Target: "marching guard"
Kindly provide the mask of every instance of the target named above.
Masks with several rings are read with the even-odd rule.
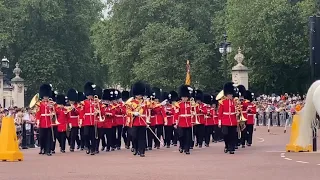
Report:
[[[67,98],[69,102],[70,108],[71,109],[67,112],[68,124],[71,129],[70,136],[70,152],[74,152],[75,148],[75,143],[77,142],[78,147],[77,149],[81,148],[80,147],[79,130],[79,108],[77,103],[78,101],[78,92],[74,89],[69,89],[67,93]]]
[[[179,138],[180,147],[179,148],[179,152],[181,153],[185,152],[185,154],[190,154],[190,148],[191,146],[193,133],[192,132],[192,115],[191,111],[192,105],[190,99],[191,96],[193,92],[193,90],[190,86],[184,85],[182,85],[179,89],[179,95],[181,99],[179,103],[178,108],[176,112],[177,116],[176,117],[176,128],[178,128]]]
[[[135,97],[129,102],[127,102],[127,115],[131,117],[130,118],[127,123],[129,124],[129,127],[132,127],[131,132],[131,134],[133,142],[133,146],[134,150],[133,155],[141,154],[140,155],[140,157],[145,157],[146,139],[146,130],[147,124],[146,119],[147,107],[143,99],[144,94],[145,96],[146,89],[146,85],[142,82],[139,81],[132,85],[132,95]]]
[[[167,117],[167,122],[164,127],[164,131],[165,137],[164,142],[165,140],[165,146],[168,148],[170,148],[171,142],[173,138],[173,132],[175,120],[174,121],[175,108],[173,104],[175,103],[177,98],[178,98],[178,94],[175,92],[172,91],[166,95],[164,93],[164,95],[167,100],[165,106],[164,105],[166,115]]]
[[[256,114],[256,105],[252,102],[254,98],[254,94],[252,93],[248,90],[247,92],[246,90],[246,94],[245,98],[247,99],[247,115],[246,134],[246,138],[247,146],[251,146],[252,144],[252,139],[254,127],[255,120],[254,119],[256,118],[254,118]]]
[[[248,101],[245,98],[246,92],[246,88],[242,85],[238,85],[237,87],[238,91],[238,95],[237,95],[241,104],[241,112],[244,118],[245,118],[244,120],[248,119],[247,118],[247,106]],[[242,145],[242,148],[245,148],[245,143],[247,135],[246,134],[247,132],[246,128],[246,124],[245,124],[240,128],[239,127],[238,132],[240,129],[241,137],[237,139],[239,139],[237,146],[238,144],[238,146]],[[244,123],[246,123],[245,121]]]
[[[61,153],[65,153],[66,144],[67,134],[67,125],[68,127],[67,118],[67,110],[65,107],[66,103],[66,99],[65,95],[61,94],[58,94],[57,97],[56,101],[57,107],[56,105],[55,110],[57,117],[57,137],[60,147],[60,151]]]
[[[125,148],[127,149],[131,148],[130,147],[131,138],[128,132],[128,128],[129,128],[127,124],[126,123],[128,116],[126,114],[126,109],[125,102],[129,99],[130,95],[130,92],[128,91],[122,91],[121,95],[122,105],[122,110],[124,113],[123,112],[124,125],[122,135],[125,145]]]
[[[194,98],[196,102],[195,107],[195,113],[193,117],[194,127],[194,134],[196,137],[196,142],[195,146],[201,148],[203,144],[205,131],[205,114],[207,114],[207,112],[203,102],[203,92],[200,90],[195,90],[194,93]],[[193,147],[193,143],[192,146],[190,147]],[[194,144],[194,141],[193,142]]]
[[[204,134],[205,146],[209,148],[210,138],[213,132],[214,124],[214,117],[216,114],[214,110],[211,106],[213,96],[212,98],[212,96],[208,94],[204,94],[203,101],[205,105],[204,105],[206,109],[207,114],[206,114],[204,118],[205,122],[205,136]]]
[[[115,90],[115,105],[114,110],[115,108],[115,116],[116,130],[116,134],[115,145],[118,151],[119,150],[121,149],[121,139],[123,136],[123,130],[125,122],[125,108],[124,104],[121,99],[121,94],[119,90]]]
[[[83,108],[83,102],[86,98],[85,94],[82,92],[78,92],[78,112],[79,116],[78,114],[79,121],[78,119],[79,124],[80,134],[79,138],[80,140],[80,147],[81,149],[79,150],[83,151],[85,146],[85,141],[86,139],[84,135],[84,126],[82,125],[83,123],[83,119],[84,117],[82,112]]]
[[[44,84],[40,86],[39,95],[40,99],[41,99],[38,110],[36,114],[37,125],[38,125],[40,133],[40,150],[39,154],[45,154],[49,156],[51,156],[51,147],[53,140],[54,142],[53,138],[52,119],[53,114],[50,104],[49,99],[52,95],[52,87],[48,84]]]
[[[233,96],[235,94],[235,90],[232,82],[227,82],[224,86],[223,91],[225,98],[219,101],[219,125],[222,129],[222,132],[224,136],[225,146],[224,152],[226,153],[229,152],[230,154],[234,154],[235,148],[237,141],[237,123],[236,105]]]

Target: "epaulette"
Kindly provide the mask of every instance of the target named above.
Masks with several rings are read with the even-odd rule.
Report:
[[[82,101],[78,104],[84,105],[84,101]]]

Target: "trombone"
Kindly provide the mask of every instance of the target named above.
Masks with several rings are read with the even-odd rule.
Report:
[[[99,122],[103,122],[105,120],[102,117],[101,113],[100,104],[99,105],[100,101],[99,98],[96,94],[94,97],[95,107],[94,106],[95,114],[96,112],[99,116]],[[98,121],[94,120],[95,135],[95,139],[99,139],[98,130],[98,126],[97,128],[98,124],[97,125]]]

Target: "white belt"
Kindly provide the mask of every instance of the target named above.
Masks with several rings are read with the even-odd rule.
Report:
[[[225,112],[222,113],[225,115],[233,115],[237,113],[234,112],[229,112],[231,113]]]
[[[51,116],[53,114],[41,114],[41,116]]]
[[[70,116],[70,118],[78,118],[78,116]]]
[[[167,115],[167,117],[172,117],[172,115]]]
[[[115,115],[115,117],[125,117],[122,115]]]
[[[191,117],[191,114],[180,114],[182,115],[178,115],[181,117]]]
[[[205,116],[205,118],[210,118],[210,116]]]
[[[205,114],[203,114],[194,114],[197,116],[201,116]]]
[[[215,118],[219,116],[214,116]]]
[[[256,114],[246,114],[249,116],[249,115],[252,116]]]
[[[83,115],[89,116],[94,115],[94,113],[86,113]]]
[[[242,113],[247,113],[247,111],[242,111]]]
[[[150,118],[154,118],[156,116],[150,116]]]

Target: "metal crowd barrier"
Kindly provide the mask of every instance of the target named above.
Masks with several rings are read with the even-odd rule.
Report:
[[[255,121],[255,126],[254,130],[256,130],[256,126],[267,126],[268,128],[268,132],[270,132],[271,127],[276,126],[285,128],[284,129],[284,133],[286,133],[287,127],[290,126],[291,126],[292,122],[293,114],[290,112],[285,111],[281,111],[279,112],[258,112],[256,115]]]

